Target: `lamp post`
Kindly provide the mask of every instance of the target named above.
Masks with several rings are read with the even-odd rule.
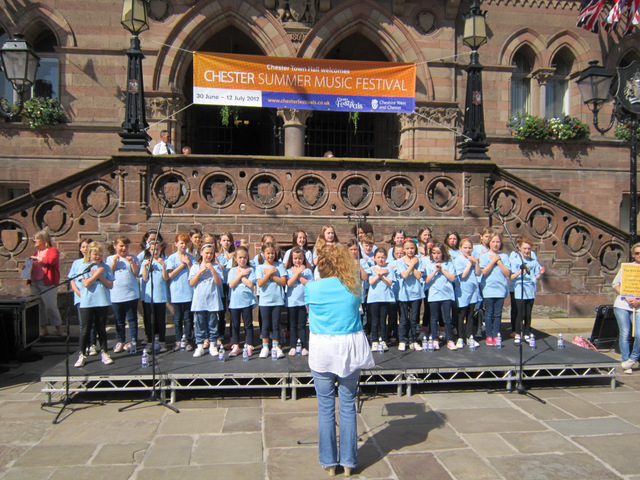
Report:
[[[146,120],[142,66],[143,55],[139,38],[140,33],[149,29],[147,17],[147,0],[124,0],[121,25],[132,34],[130,46],[126,53],[128,58],[127,79],[127,84],[125,102],[126,112],[120,135],[122,145],[118,151],[125,152],[144,152],[149,153],[147,148],[150,138],[147,132],[148,124]]]
[[[31,46],[24,40],[24,35],[15,33],[13,39],[4,42],[0,51],[2,67],[7,78],[11,83],[13,88],[17,94],[17,100],[13,108],[6,110],[4,101],[0,102],[0,114],[10,120],[19,115],[23,108],[23,94],[28,90],[35,81],[38,65],[39,67],[39,57],[34,52]]]
[[[640,61],[635,61],[623,68],[617,66],[617,78],[596,61],[591,61],[586,69],[582,71],[577,82],[583,101],[593,113],[593,125],[602,135],[612,128],[615,120],[619,122],[630,126],[630,201],[629,224],[629,239],[630,247],[637,242],[637,217],[638,213],[637,190],[637,133],[640,117]],[[608,126],[604,128],[600,127],[598,121],[598,114],[604,104],[610,99],[613,95],[614,102],[612,114]],[[631,256],[631,247],[629,253]]]
[[[486,11],[481,11],[477,0],[474,0],[469,12],[465,17],[463,43],[472,49],[470,62],[466,69],[467,73],[467,79],[464,124],[463,134],[467,139],[458,145],[460,152],[459,160],[489,160],[487,153],[489,144],[486,140],[484,121],[482,84],[482,73],[483,67],[479,62],[478,48],[487,42],[486,23]]]

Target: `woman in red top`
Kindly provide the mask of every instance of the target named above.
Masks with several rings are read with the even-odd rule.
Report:
[[[48,334],[47,327],[49,323],[56,327],[57,335],[64,335],[61,318],[57,304],[57,288],[51,288],[58,285],[60,280],[59,265],[59,251],[54,247],[52,247],[49,235],[45,230],[37,232],[34,236],[34,245],[36,249],[35,255],[31,256],[32,264],[30,282],[31,295],[39,296],[40,304],[39,318],[40,322],[40,336],[44,336]]]

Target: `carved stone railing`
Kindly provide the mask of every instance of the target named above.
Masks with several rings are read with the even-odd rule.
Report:
[[[592,314],[594,306],[611,301],[610,281],[626,256],[628,236],[622,231],[501,169],[489,162],[430,163],[421,161],[218,156],[124,156],[119,156],[0,206],[0,293],[14,295],[26,293],[18,273],[31,250],[29,243],[36,231],[47,227],[62,254],[62,274],[66,273],[72,260],[76,258],[78,240],[89,236],[97,240],[111,241],[119,234],[126,234],[136,244],[146,230],[156,227],[163,212],[162,232],[170,247],[175,234],[197,225],[210,233],[231,232],[236,238],[246,238],[255,249],[263,233],[273,233],[282,245],[290,244],[293,231],[302,227],[313,241],[324,223],[334,224],[342,243],[350,238],[353,225],[345,214],[365,214],[375,229],[377,241],[382,244],[394,230],[401,229],[414,236],[422,226],[432,227],[435,238],[443,238],[447,231],[454,230],[475,240],[482,228],[491,225],[502,229],[496,210],[502,215],[510,232],[531,237],[539,257],[548,270],[541,284],[536,303],[540,308],[572,314]]]

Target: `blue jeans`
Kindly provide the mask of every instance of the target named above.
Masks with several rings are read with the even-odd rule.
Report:
[[[631,327],[632,311],[619,308],[614,308],[614,314],[618,323],[619,333],[619,345],[622,362],[631,359],[637,362],[640,358],[640,314],[636,313],[635,326],[635,332],[633,350],[630,354],[630,341]]]
[[[196,323],[196,331],[195,336],[197,345],[202,345],[206,339],[209,339],[211,345],[215,345],[218,337],[218,312],[199,311],[195,312],[194,311]]]
[[[485,308],[485,328],[486,338],[490,337],[495,338],[500,331],[502,310],[504,302],[504,298],[484,298]]]
[[[433,338],[437,340],[439,319],[442,319],[444,323],[445,327],[446,341],[453,341],[453,329],[451,317],[451,310],[453,302],[452,300],[445,300],[441,301],[434,301],[429,303],[431,314],[430,326]]]
[[[130,301],[112,303],[115,321],[116,333],[116,343],[126,343],[126,323],[128,323],[131,342],[137,341],[138,328],[137,317],[138,298]]]
[[[323,373],[312,371],[318,404],[319,461],[322,467],[328,467],[340,465],[354,469],[357,465],[357,438],[356,395],[360,371],[358,370],[346,377],[341,377],[329,372]],[[339,412],[340,438],[340,451],[338,456],[335,413],[335,386],[338,382]]]
[[[191,302],[183,302],[181,303],[172,303],[174,310],[174,319],[175,339],[176,343],[181,341],[183,334],[188,342],[192,341],[192,332],[193,322],[191,310]]]
[[[401,314],[400,318],[399,333],[399,341],[406,343],[413,343],[417,341],[417,328],[422,300],[418,299],[419,300],[405,301],[400,301],[398,302]]]

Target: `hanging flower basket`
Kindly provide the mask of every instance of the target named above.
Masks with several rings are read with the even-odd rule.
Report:
[[[554,140],[563,141],[573,139],[589,138],[589,129],[586,124],[574,117],[566,116],[562,118],[553,118],[549,119],[526,115],[518,114],[510,118],[507,126],[514,136],[520,140],[530,139],[541,140]]]
[[[21,113],[22,118],[28,121],[30,127],[34,129],[40,127],[66,123],[66,115],[58,99],[54,99],[41,97],[35,97],[28,100],[24,103],[24,107]]]

